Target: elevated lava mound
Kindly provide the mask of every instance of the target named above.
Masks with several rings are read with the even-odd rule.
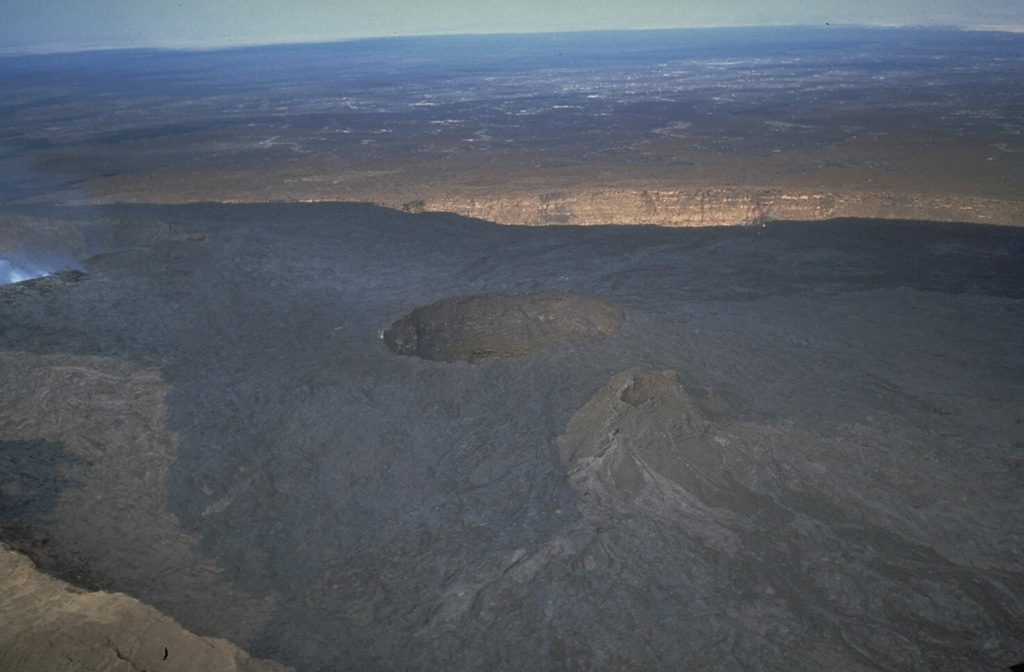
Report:
[[[572,483],[584,491],[608,493],[619,498],[637,494],[647,483],[665,478],[709,505],[731,505],[732,481],[728,474],[725,443],[715,440],[711,418],[721,418],[727,409],[727,402],[711,390],[702,401],[695,400],[679,381],[675,372],[636,368],[618,374],[573,415],[558,442],[560,460],[569,467]]]
[[[551,346],[582,343],[614,334],[623,322],[624,314],[621,308],[601,298],[574,292],[557,293],[485,294],[442,299],[428,306],[417,308],[382,332],[385,343],[394,353],[441,361],[464,361],[475,364],[521,357]]]

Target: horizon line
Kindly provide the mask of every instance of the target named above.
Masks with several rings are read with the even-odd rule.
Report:
[[[832,23],[795,24],[737,24],[701,26],[600,28],[578,30],[478,31],[463,31],[382,35],[354,35],[330,38],[300,37],[271,40],[190,40],[139,45],[132,43],[84,43],[66,47],[52,44],[15,46],[11,48],[0,48],[0,57],[84,54],[107,51],[157,51],[190,52],[217,51],[261,47],[333,44],[380,40],[394,40],[424,38],[549,35],[579,35],[591,33],[661,32],[684,31],[706,31],[740,29],[776,29],[793,28],[831,30],[858,29],[881,30],[922,30],[960,32],[997,32],[1024,34],[1024,24],[976,24],[966,25],[944,24],[900,24]]]

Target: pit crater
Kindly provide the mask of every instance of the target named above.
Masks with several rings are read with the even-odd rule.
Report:
[[[445,362],[465,361],[474,364],[519,358],[549,347],[579,344],[613,335],[625,320],[622,308],[602,298],[577,292],[505,294],[494,293],[445,298],[427,306],[420,307],[396,321],[381,334],[388,349],[398,354]]]

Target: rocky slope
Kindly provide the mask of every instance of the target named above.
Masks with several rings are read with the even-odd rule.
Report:
[[[22,672],[122,671],[285,672],[291,668],[272,662],[253,658],[226,640],[198,636],[187,631],[166,615],[124,594],[84,591],[39,572],[28,558],[0,543],[0,669]]]

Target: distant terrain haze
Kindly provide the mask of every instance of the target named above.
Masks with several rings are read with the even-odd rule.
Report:
[[[375,2],[344,0],[141,0],[134,2],[115,0],[6,0],[0,14],[0,53],[77,51],[86,49],[138,47],[192,48],[337,40],[386,36],[472,33],[506,33],[731,26],[808,25],[938,26],[1019,30],[1024,24],[1024,3],[1019,0],[989,0],[975,3],[961,0],[869,0],[853,4],[831,0],[722,0],[711,4],[694,0],[655,0],[639,3],[622,0],[564,0],[555,4],[539,0],[382,0]]]

